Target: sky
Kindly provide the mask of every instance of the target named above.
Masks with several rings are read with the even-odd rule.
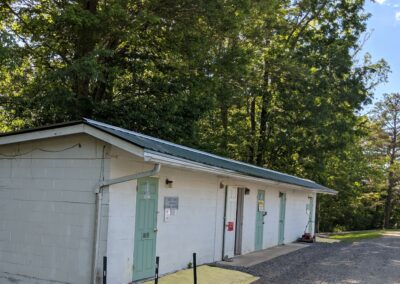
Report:
[[[374,92],[374,102],[379,101],[384,93],[400,92],[400,0],[374,0],[376,1],[366,0],[365,10],[371,14],[371,16],[368,21],[368,31],[372,32],[370,38],[365,44],[363,49],[363,53],[367,52],[371,54],[374,62],[382,58],[390,65],[391,71],[388,77],[388,82],[378,86]],[[368,111],[373,106],[367,106],[364,111]]]

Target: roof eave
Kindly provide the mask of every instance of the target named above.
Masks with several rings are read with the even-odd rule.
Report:
[[[281,185],[288,186],[294,189],[311,191],[313,192],[325,194],[335,194],[335,191],[327,188],[326,189],[312,188],[293,184],[281,182],[269,179],[262,178],[244,174],[239,172],[229,170],[217,167],[215,167],[203,164],[180,158],[165,154],[163,154],[150,150],[144,149],[144,160],[148,162],[154,162],[174,166],[194,170],[199,170],[201,171],[228,177],[249,180],[256,182],[267,183],[273,185]]]
[[[149,155],[157,155],[163,158],[166,163],[165,157],[168,157],[171,164],[184,162],[186,165],[190,164],[195,165],[196,169],[206,169],[215,173],[219,171],[222,175],[233,176],[244,179],[249,179],[255,181],[259,181],[276,184],[285,184],[300,189],[314,191],[318,193],[335,195],[339,192],[328,188],[315,188],[288,183],[257,177],[231,170],[224,169],[219,167],[207,165],[165,154],[163,154],[146,149],[130,141],[107,132],[89,123],[85,120],[72,121],[70,122],[56,124],[35,128],[1,134],[0,135],[0,145],[4,145],[23,142],[33,140],[44,139],[53,137],[84,133],[90,135],[136,155],[143,157],[148,160],[151,159]]]
[[[18,135],[22,134],[35,132],[40,131],[49,130],[59,128],[81,124],[86,123],[84,120],[74,120],[76,121],[72,121],[54,124],[47,125],[33,128],[22,129],[20,130],[3,133],[0,133],[0,138],[9,136]]]

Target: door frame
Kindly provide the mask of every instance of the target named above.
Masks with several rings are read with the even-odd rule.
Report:
[[[235,256],[235,243],[236,229],[237,223],[236,225],[237,196],[238,190],[237,192],[237,187],[225,185],[225,190],[224,209],[223,224],[223,229],[222,252],[222,260],[231,258],[231,257]],[[229,229],[229,223],[233,222],[233,230]],[[232,199],[232,195],[236,195],[234,199]]]
[[[236,219],[235,240],[235,244],[234,251],[235,255],[241,255],[242,253],[242,245],[243,231],[244,203],[245,190],[247,190],[243,187],[238,187],[237,190],[237,198],[236,215]]]
[[[153,264],[152,274],[148,276],[149,277],[153,276],[153,273],[155,269],[156,250],[157,236],[157,219],[158,205],[159,183],[159,179],[152,177],[147,177],[145,178],[141,178],[137,180],[136,197],[135,220],[134,246],[133,258],[133,262],[132,281],[136,281],[147,278],[147,275],[145,277],[139,276],[137,279],[135,272],[135,263],[142,261],[144,260],[138,260],[135,254],[138,248],[138,236],[137,234],[139,230],[138,229],[139,224],[138,219],[139,202],[144,199],[139,199],[140,183],[145,182],[153,183],[156,189],[155,196],[155,200],[154,217],[153,221],[155,226],[153,231],[154,235],[152,256],[150,256],[154,259]]]

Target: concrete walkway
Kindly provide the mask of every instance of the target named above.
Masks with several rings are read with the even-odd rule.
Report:
[[[222,261],[218,264],[224,265],[240,267],[249,267],[270,260],[279,256],[287,254],[292,252],[309,246],[309,244],[303,243],[291,243],[282,246],[278,246],[259,251],[253,252],[248,254],[237,256],[231,259],[231,261]]]

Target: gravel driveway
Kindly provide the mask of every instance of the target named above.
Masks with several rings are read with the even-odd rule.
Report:
[[[382,283],[400,284],[400,234],[393,233],[390,237],[389,235],[379,238],[350,243],[343,242],[330,244],[324,243],[317,243],[308,247],[254,266],[249,268],[237,268],[237,269],[260,277],[259,283],[313,283],[317,284],[328,283]]]

